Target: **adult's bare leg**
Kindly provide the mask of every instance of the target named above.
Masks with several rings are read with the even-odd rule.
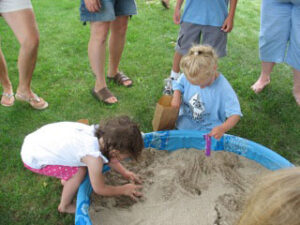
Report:
[[[88,46],[88,53],[91,66],[92,70],[96,77],[95,88],[96,92],[108,86],[107,85],[105,79],[105,65],[106,57],[105,59],[106,47],[106,41],[110,25],[111,22],[91,22],[91,26],[90,27],[91,31],[90,38]],[[109,103],[113,103],[117,102],[117,98],[115,97],[111,97],[105,100],[105,101]]]
[[[115,20],[111,22],[110,29],[111,29],[111,33],[109,41],[109,64],[108,77],[113,77],[119,72],[118,69],[122,54],[125,45],[126,39],[126,33],[128,25],[128,20],[129,16],[117,16]],[[123,83],[125,86],[130,85],[131,85],[132,81],[128,80]]]
[[[19,78],[19,85],[16,92],[20,96],[25,99],[31,99],[35,98],[35,95],[31,89],[31,82],[33,73],[36,63],[38,51],[39,41],[39,35],[37,26],[34,14],[31,8],[22,10],[11,12],[1,14],[13,31],[20,44],[20,48],[18,60]],[[32,103],[33,108],[38,108],[43,106],[47,104],[41,97],[40,100]]]
[[[1,104],[5,106],[9,106],[13,105],[14,101],[13,90],[12,85],[9,79],[7,69],[6,62],[3,54],[1,48],[0,50],[0,81],[2,85],[3,89],[3,95],[1,99]]]
[[[294,82],[293,93],[296,101],[299,106],[300,106],[300,71],[293,68],[294,78]]]
[[[267,85],[270,83],[270,73],[271,73],[273,68],[275,64],[274,62],[266,62],[262,61],[261,67],[262,67],[260,76],[256,82],[251,86],[251,89],[256,93],[258,93],[262,91],[265,87]]]

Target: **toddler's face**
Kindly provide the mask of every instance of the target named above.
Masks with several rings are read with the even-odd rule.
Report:
[[[202,89],[211,85],[214,81],[216,79],[216,75],[212,75],[214,76],[211,76],[208,78],[204,80],[202,80],[195,82],[191,83],[194,85],[200,86],[201,89],[202,87]]]

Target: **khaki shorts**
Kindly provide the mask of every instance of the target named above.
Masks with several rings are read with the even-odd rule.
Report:
[[[193,23],[182,22],[180,26],[180,30],[176,45],[175,50],[182,55],[187,54],[189,50],[194,44],[198,44],[209,45],[213,47],[219,57],[223,57],[226,56],[227,33],[222,31],[220,27],[204,25],[192,24]]]
[[[31,1],[29,0],[0,0],[0,14],[3,13],[11,12],[26,9],[31,9],[32,7]]]

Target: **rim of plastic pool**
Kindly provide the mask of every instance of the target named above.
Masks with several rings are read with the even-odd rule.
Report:
[[[269,149],[264,146],[249,140],[236,136],[225,134],[219,141],[212,139],[211,149],[215,151],[220,151],[225,150],[243,156],[260,164],[266,168],[271,170],[275,170],[295,166],[277,153]],[[191,131],[173,130],[171,131],[162,131],[147,133],[143,135],[145,148],[152,147],[161,150],[175,151],[175,150],[183,148],[193,148],[201,150],[205,149],[205,144],[204,133],[199,131]],[[88,175],[80,186],[77,194],[77,198],[75,218],[75,225],[92,225],[88,212],[90,204],[90,196],[92,189]],[[105,166],[102,172],[109,170],[109,166]]]

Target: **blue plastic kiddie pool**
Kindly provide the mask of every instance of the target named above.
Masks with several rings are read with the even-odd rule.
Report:
[[[226,134],[218,141],[213,139],[211,145],[211,149],[215,151],[223,151],[221,150],[229,151],[255,161],[270,170],[276,170],[282,168],[293,167],[293,164],[275,152],[257,143],[235,136]],[[191,131],[174,130],[170,131],[161,131],[144,134],[144,142],[145,148],[150,147],[160,150],[174,151],[178,149],[187,148],[193,148],[201,150],[205,149],[205,144],[204,133],[197,131]],[[90,196],[92,189],[88,175],[80,186],[78,192],[75,219],[75,225],[93,225],[89,217]],[[103,172],[109,171],[109,166],[105,166]]]

